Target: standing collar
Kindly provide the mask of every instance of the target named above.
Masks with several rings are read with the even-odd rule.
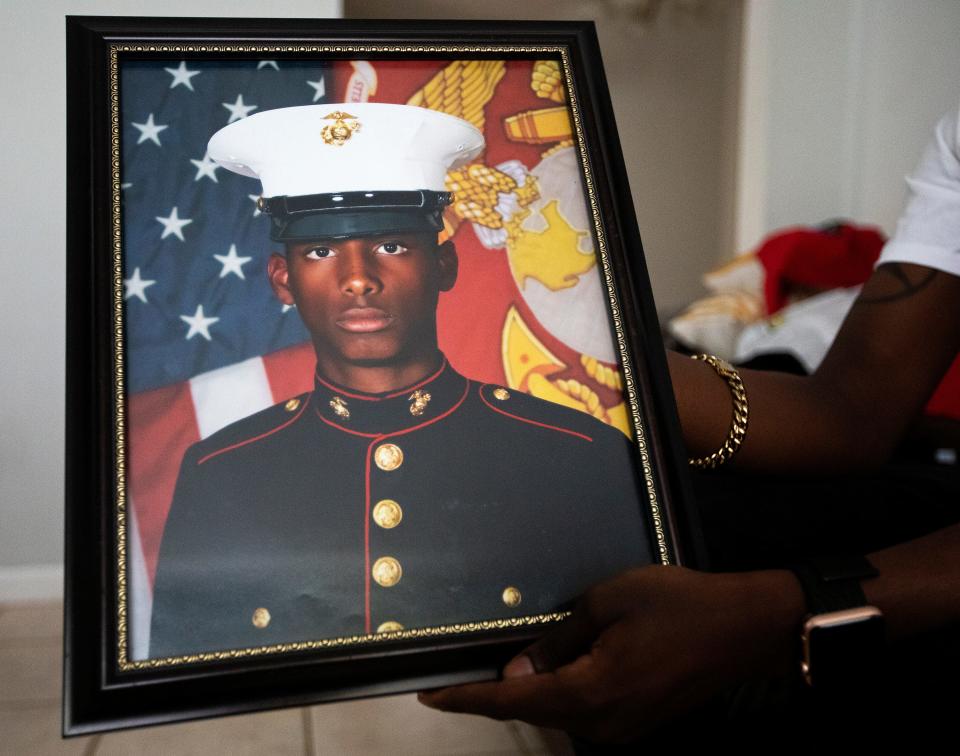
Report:
[[[439,368],[421,380],[407,387],[386,393],[374,394],[357,391],[333,383],[315,372],[314,413],[327,424],[349,432],[365,435],[385,435],[408,429],[434,420],[453,409],[462,399],[467,380],[454,370],[444,357]]]

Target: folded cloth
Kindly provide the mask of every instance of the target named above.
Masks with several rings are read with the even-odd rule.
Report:
[[[869,278],[885,241],[881,232],[874,228],[841,222],[820,229],[792,228],[773,234],[762,243],[756,255],[765,268],[764,293],[768,314],[774,314],[790,301],[792,293],[799,289],[805,293],[860,285]]]

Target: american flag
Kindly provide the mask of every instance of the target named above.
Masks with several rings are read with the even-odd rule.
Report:
[[[296,313],[278,303],[266,280],[269,220],[256,209],[259,183],[218,167],[205,153],[210,135],[229,123],[266,109],[326,102],[332,70],[323,62],[256,60],[186,61],[125,61],[121,69],[122,175],[126,372],[130,434],[130,552],[132,656],[139,659],[146,654],[151,586],[159,541],[183,452],[190,444],[239,419],[308,388],[313,359],[306,332]]]

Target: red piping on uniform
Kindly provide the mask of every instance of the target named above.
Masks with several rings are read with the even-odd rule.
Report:
[[[311,394],[308,394],[299,411],[290,419],[282,424],[271,430],[259,435],[231,445],[210,453],[198,460],[197,465],[203,464],[210,459],[221,454],[257,441],[267,437],[283,429],[293,423],[302,415],[310,401]]]
[[[483,395],[482,388],[477,392],[481,399],[490,409],[503,415],[525,423],[556,431],[578,437],[589,442],[593,442],[593,438],[575,431],[560,427],[546,424],[536,421],[521,417],[505,411],[489,403]]]
[[[315,412],[318,418],[322,420],[325,423],[332,427],[350,434],[370,438],[376,438],[381,436],[383,434],[375,433],[365,433],[353,430],[339,425],[325,418],[320,412],[319,408],[315,408]]]
[[[383,433],[365,433],[353,430],[340,425],[324,417],[320,412],[320,408],[315,408],[315,413],[323,422],[332,427],[354,435],[381,440],[385,438],[404,434],[424,427],[446,417],[461,405],[469,392],[470,382],[467,378],[464,393],[454,406],[443,413],[423,423],[393,432]]]
[[[371,586],[369,538],[370,525],[371,477],[371,456],[375,446],[387,439],[406,434],[432,424],[450,415],[462,405],[469,393],[471,381],[466,379],[464,392],[458,401],[449,409],[435,418],[415,426],[394,433],[379,435],[368,445],[365,467],[365,505],[364,528],[365,576],[364,586],[365,618],[365,634],[371,634]]]
[[[333,385],[327,382],[315,371],[315,376],[316,380],[330,390],[337,394],[341,394],[350,398],[359,400],[376,402],[397,397],[415,390],[436,379],[446,368],[448,363],[444,357],[439,369],[432,374],[415,384],[397,392],[380,396],[374,396],[355,394]]]
[[[432,374],[419,382],[400,391],[381,397],[384,399],[394,398],[415,390],[436,379],[443,373],[447,366],[447,362],[444,356],[441,366]]]
[[[386,433],[379,436],[378,440],[382,440],[406,434],[430,425],[448,416],[460,407],[466,398],[469,392],[471,381],[467,378],[465,386],[464,392],[458,401],[450,408],[436,417],[417,425],[394,432]]]

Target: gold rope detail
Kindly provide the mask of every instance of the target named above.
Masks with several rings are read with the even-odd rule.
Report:
[[[521,186],[509,175],[495,168],[477,162],[448,172],[444,187],[455,195],[455,200],[450,209],[453,215],[460,220],[466,220],[493,229],[504,228],[504,220],[496,208],[499,201],[499,195],[513,193],[521,207],[525,207],[539,197],[539,190],[535,179],[528,175],[526,182]],[[518,213],[519,221],[529,213]]]
[[[590,356],[582,353],[580,360],[588,376],[589,376],[605,387],[618,391],[622,391],[622,381],[619,370],[609,367]]]
[[[612,424],[609,415],[600,400],[598,395],[588,386],[574,379],[556,379],[551,382],[564,394],[584,404],[589,413],[607,424]]]
[[[496,87],[505,74],[505,60],[458,60],[452,62],[439,72],[422,88],[412,95],[406,104],[424,107],[453,115],[468,121],[483,132],[485,121],[484,108],[492,97]]]

